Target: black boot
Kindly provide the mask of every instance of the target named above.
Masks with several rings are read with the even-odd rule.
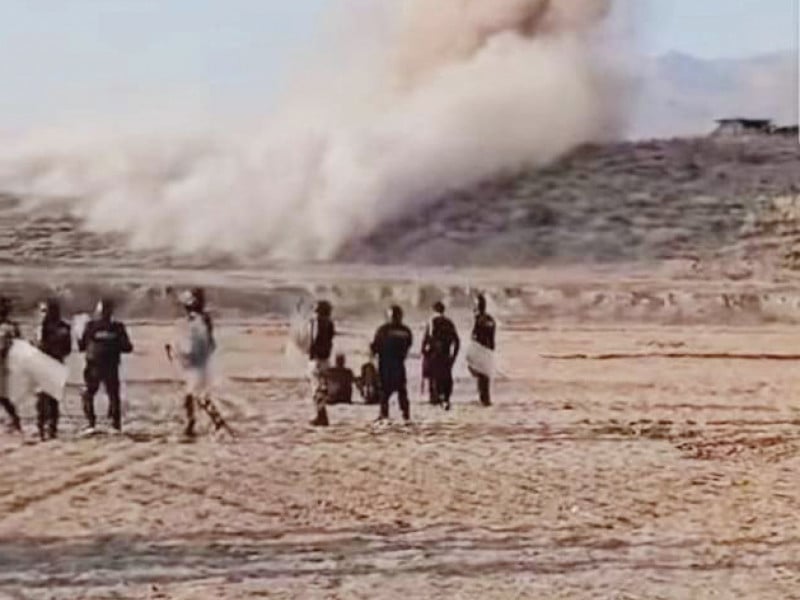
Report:
[[[329,421],[327,412],[325,408],[321,408],[318,412],[316,418],[311,421],[311,425],[315,427],[325,427],[329,426]]]
[[[7,398],[0,397],[0,404],[5,410],[10,420],[9,427],[10,431],[21,433],[22,431],[21,422],[15,407],[13,403]]]
[[[58,425],[60,418],[60,406],[58,401],[54,398],[50,398],[50,407],[48,427],[48,433],[51,439],[56,439],[58,435]]]
[[[196,434],[195,433],[195,401],[193,395],[187,394],[184,398],[184,408],[186,413],[187,423],[183,433],[186,438],[194,438]]]
[[[37,396],[36,410],[37,416],[37,428],[41,442],[46,440],[46,427],[49,416],[49,399],[44,393],[38,393]]]

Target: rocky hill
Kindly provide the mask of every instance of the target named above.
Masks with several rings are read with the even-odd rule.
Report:
[[[538,266],[542,264],[632,262],[680,258],[732,257],[794,265],[795,243],[800,237],[800,148],[797,140],[783,135],[732,139],[705,138],[652,141],[582,148],[548,169],[508,175],[473,189],[444,196],[425,211],[391,223],[349,246],[340,258],[346,261],[466,266],[471,265]]]
[[[800,148],[797,140],[783,135],[745,138],[704,138],[651,141],[581,148],[545,170],[508,174],[468,190],[455,191],[428,205],[426,210],[389,223],[353,242],[337,258],[338,262],[430,266],[483,266],[536,267],[549,265],[648,262],[663,260],[733,258],[793,267],[800,255]],[[81,222],[71,214],[70,202],[0,196],[0,262],[16,265],[128,266],[216,268],[273,266],[257,256],[246,259],[205,255],[177,256],[172,253],[130,250],[123,236],[96,235],[82,229]]]

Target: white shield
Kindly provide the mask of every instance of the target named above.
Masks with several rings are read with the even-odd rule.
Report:
[[[467,366],[473,371],[491,378],[494,377],[495,369],[495,352],[473,340],[468,344],[466,355]]]
[[[59,400],[63,398],[68,377],[68,369],[65,365],[45,354],[29,343],[20,339],[14,339],[8,357],[8,366],[10,378],[10,395],[13,399],[17,400],[36,390],[40,390]]]

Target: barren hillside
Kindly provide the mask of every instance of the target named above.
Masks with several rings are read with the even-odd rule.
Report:
[[[800,151],[794,138],[768,137],[760,139],[732,140],[695,139],[630,143],[581,149],[547,170],[507,176],[472,190],[450,194],[424,213],[388,225],[350,247],[342,257],[353,261],[450,265],[537,265],[549,263],[595,263],[728,255],[779,262],[791,254],[798,231],[795,213],[800,185]]]
[[[643,261],[736,253],[743,257],[782,261],[791,254],[798,229],[794,211],[800,187],[800,149],[794,138],[776,137],[724,140],[705,138],[641,142],[582,148],[548,169],[507,175],[469,190],[453,192],[433,203],[429,209],[384,226],[349,245],[339,258],[344,262],[444,266],[538,266],[547,264]],[[265,266],[260,257],[176,256],[169,252],[131,252],[122,236],[96,236],[82,230],[80,221],[71,215],[70,203],[0,196],[0,260],[8,263],[133,265],[189,267]]]

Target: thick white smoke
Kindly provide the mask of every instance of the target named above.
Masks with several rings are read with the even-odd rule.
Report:
[[[215,127],[185,135],[163,130],[155,136],[139,123],[131,132],[37,136],[0,147],[0,189],[38,197],[72,198],[74,211],[93,231],[125,233],[135,247],[168,247],[180,252],[217,251],[299,260],[332,258],[346,241],[369,232],[387,219],[415,210],[451,189],[465,187],[502,171],[546,164],[577,145],[614,135],[621,112],[621,79],[614,53],[608,50],[603,32],[610,0],[385,0],[380,2],[346,1],[343,20],[353,33],[319,66],[296,81],[282,111],[261,122],[242,127],[218,118]]]

